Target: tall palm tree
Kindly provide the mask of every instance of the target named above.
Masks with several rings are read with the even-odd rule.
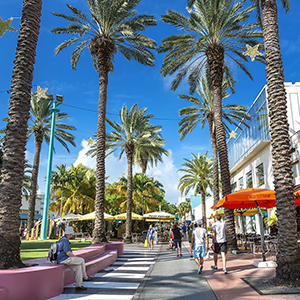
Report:
[[[19,210],[21,206],[21,190],[24,172],[25,154],[25,148],[27,140],[27,128],[30,106],[30,93],[32,86],[34,64],[35,62],[36,48],[39,34],[42,0],[24,0],[23,5],[22,14],[16,51],[12,79],[10,103],[9,104],[8,121],[5,138],[3,161],[0,184],[0,269],[23,267],[20,257],[19,218]]]
[[[203,128],[206,123],[208,122],[211,141],[213,157],[213,189],[214,205],[219,201],[219,176],[218,157],[216,137],[214,122],[214,115],[213,94],[208,76],[202,76],[200,80],[200,86],[195,87],[200,98],[187,95],[179,95],[179,98],[192,102],[193,106],[185,107],[179,110],[179,116],[184,116],[179,123],[180,127],[178,131],[180,135],[180,140],[183,140],[187,134],[192,132],[198,124]],[[235,104],[227,104],[225,107],[223,104],[222,112],[223,122],[227,135],[229,132],[229,125],[233,125],[237,126],[241,123],[246,125],[245,120],[250,120],[249,114],[246,112],[249,106],[242,106]],[[229,95],[226,91],[229,86],[227,81],[223,80],[222,89],[222,100],[226,99]]]
[[[39,165],[40,163],[40,155],[43,141],[45,140],[48,145],[50,141],[52,115],[51,106],[52,103],[51,96],[46,99],[42,98],[38,99],[36,93],[33,93],[31,100],[30,121],[28,131],[28,137],[34,136],[35,146],[35,152],[32,170],[31,186],[30,190],[29,207],[27,227],[27,231],[30,232],[34,225],[34,216],[36,197]],[[56,121],[54,134],[54,138],[70,153],[67,143],[75,146],[75,137],[67,131],[72,130],[76,130],[76,128],[60,121],[70,118],[65,112],[58,112],[56,115]],[[62,103],[64,102],[59,102],[58,105]]]
[[[125,151],[127,162],[127,210],[126,231],[125,242],[131,242],[131,226],[132,222],[131,218],[132,206],[132,173],[133,161],[136,149],[142,148],[153,147],[153,143],[151,137],[160,133],[162,127],[150,125],[149,121],[153,114],[145,114],[147,109],[145,108],[139,110],[137,104],[133,104],[129,112],[125,104],[119,112],[121,123],[113,122],[107,118],[108,123],[114,130],[106,136],[106,146],[107,150],[112,149],[110,152],[111,153],[119,149],[121,150],[119,157],[121,158]]]
[[[99,94],[98,115],[97,138],[97,166],[96,172],[97,176],[95,225],[93,233],[93,242],[106,242],[104,216],[105,192],[105,143],[106,131],[105,126],[107,95],[108,76],[109,72],[113,70],[113,58],[118,50],[128,61],[133,59],[144,65],[154,67],[154,56],[150,50],[156,48],[156,42],[146,36],[141,34],[147,27],[157,25],[153,15],[139,15],[135,9],[141,0],[86,0],[91,13],[91,18],[75,7],[67,5],[73,15],[66,15],[59,13],[52,13],[56,16],[61,17],[72,23],[66,27],[57,27],[50,30],[56,34],[70,34],[74,36],[57,47],[55,53],[57,54],[62,50],[75,43],[77,45],[71,56],[72,69],[76,69],[78,61],[83,50],[88,47],[92,56],[93,60],[99,76]]]
[[[199,152],[197,157],[192,153],[192,159],[183,159],[186,161],[181,166],[180,172],[185,172],[186,174],[180,178],[178,186],[180,190],[181,194],[187,195],[188,192],[192,189],[194,189],[194,195],[199,194],[201,195],[202,215],[203,220],[204,228],[206,228],[206,207],[205,202],[206,192],[208,187],[212,190],[213,180],[213,175],[212,164],[207,157],[207,152],[201,156]]]
[[[231,192],[230,177],[225,131],[222,119],[222,85],[224,72],[226,72],[228,78],[230,78],[230,69],[226,57],[231,60],[251,78],[251,76],[244,64],[248,59],[244,53],[246,44],[253,46],[257,44],[262,35],[258,29],[258,24],[246,23],[254,6],[244,9],[243,6],[246,0],[239,1],[225,0],[195,0],[190,2],[194,5],[187,8],[190,17],[189,19],[184,15],[172,10],[168,10],[166,15],[162,15],[162,20],[180,30],[180,34],[170,36],[162,40],[162,44],[159,48],[160,53],[165,52],[164,62],[161,68],[161,72],[163,76],[171,75],[177,73],[172,83],[172,88],[174,91],[189,72],[188,81],[190,85],[190,92],[193,93],[199,82],[200,77],[207,67],[209,70],[214,100],[214,122],[216,129],[216,135],[221,174],[222,188],[223,197]],[[229,248],[237,248],[233,211],[225,209],[225,219],[228,229],[228,244]]]
[[[287,119],[287,104],[286,93],[284,85],[284,72],[281,52],[279,40],[279,33],[277,5],[276,0],[250,0],[257,6],[257,14],[259,18],[261,17],[266,57],[267,100],[269,115],[269,120],[272,155],[272,162],[276,195],[276,202],[278,225],[278,247],[276,277],[282,280],[289,281],[299,281],[300,256],[299,249],[297,243],[296,208],[293,193],[293,179],[291,161],[289,133],[289,125]],[[281,0],[284,8],[288,11],[290,7],[290,1],[286,0]]]
[[[72,182],[73,178],[73,175],[71,171],[67,169],[67,168],[66,164],[61,164],[60,166],[56,166],[57,171],[52,171],[51,180],[51,190],[55,192],[59,190],[61,195],[61,198],[59,215],[62,216],[62,211],[64,200],[64,188],[67,183]]]

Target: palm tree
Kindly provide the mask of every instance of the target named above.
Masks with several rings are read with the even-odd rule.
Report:
[[[67,169],[66,164],[61,164],[60,166],[56,166],[57,171],[52,171],[51,180],[51,188],[53,192],[61,191],[60,192],[61,196],[60,207],[59,215],[62,216],[62,209],[64,201],[64,188],[67,183],[71,183],[73,179],[73,175],[71,171]]]
[[[214,115],[213,94],[208,76],[202,76],[200,80],[200,86],[195,87],[197,92],[200,97],[200,99],[196,97],[187,95],[179,95],[179,98],[186,100],[192,103],[194,105],[183,108],[179,110],[179,116],[184,116],[179,123],[180,127],[178,131],[180,135],[180,140],[183,140],[187,134],[192,132],[199,123],[202,129],[206,123],[208,122],[211,141],[213,156],[213,189],[214,205],[219,201],[219,175],[218,158],[216,136],[214,121]],[[222,112],[223,122],[227,135],[229,132],[229,125],[233,125],[237,126],[241,123],[248,126],[244,120],[249,120],[250,118],[247,112],[248,106],[242,106],[235,104],[227,104],[225,107],[223,104]],[[229,86],[227,81],[223,80],[222,89],[222,98],[223,100],[230,95],[226,92]]]
[[[91,18],[75,7],[67,5],[73,15],[66,15],[59,13],[52,13],[55,15],[63,18],[72,23],[66,27],[57,27],[50,30],[56,34],[70,34],[74,36],[57,47],[55,53],[57,54],[62,50],[75,43],[77,45],[71,56],[72,69],[76,69],[78,61],[83,50],[87,47],[89,49],[99,76],[99,93],[98,116],[97,139],[97,168],[96,172],[97,176],[95,225],[93,233],[93,242],[106,242],[104,216],[105,192],[105,143],[106,131],[105,126],[107,95],[108,73],[113,70],[113,57],[118,50],[128,61],[133,59],[146,66],[154,66],[154,56],[150,50],[156,48],[156,42],[146,36],[141,34],[147,27],[157,25],[153,15],[139,15],[135,9],[141,0],[86,0],[91,13]]]
[[[203,222],[204,226],[202,227],[206,228],[206,212],[205,199],[208,186],[211,190],[213,183],[212,164],[208,158],[207,160],[207,152],[201,156],[199,152],[197,157],[192,153],[192,160],[184,159],[186,163],[183,163],[178,171],[185,172],[186,174],[180,178],[178,186],[180,190],[181,194],[187,195],[188,192],[192,189],[194,189],[194,195],[201,193],[202,214]]]
[[[289,133],[289,127],[287,119],[287,102],[284,84],[284,72],[281,52],[279,40],[279,34],[277,8],[276,0],[251,0],[256,6],[259,19],[261,18],[266,56],[267,101],[268,105],[270,133],[272,149],[272,162],[276,195],[276,202],[278,225],[278,247],[276,277],[282,280],[289,281],[299,281],[299,259],[300,255],[297,243],[297,232],[295,208],[295,203],[293,193],[293,179],[291,161]],[[288,11],[290,6],[290,1],[286,0],[281,0],[284,8]]]
[[[63,204],[62,211],[62,216],[69,213],[73,213],[77,214],[80,213],[85,214],[94,211],[95,198],[96,192],[96,176],[95,171],[86,167],[81,164],[77,166],[71,165],[70,171],[68,170],[70,179],[65,184],[63,190],[61,188],[61,184],[52,186],[53,196],[56,200],[49,206],[52,211],[58,212],[60,211],[61,203],[62,192],[63,192],[65,200]]]
[[[125,151],[126,154],[128,171],[127,174],[127,210],[126,231],[125,242],[131,242],[131,227],[132,219],[131,221],[132,203],[132,173],[133,161],[136,149],[151,147],[153,147],[153,143],[151,139],[152,136],[156,136],[160,133],[161,129],[159,126],[154,126],[149,124],[149,119],[154,115],[150,114],[145,114],[147,109],[145,108],[139,110],[137,104],[134,104],[129,112],[125,104],[119,112],[121,123],[113,122],[107,118],[107,122],[114,130],[106,136],[106,150],[112,149],[109,154],[119,149],[121,150],[119,157],[121,158]]]
[[[178,216],[183,217],[187,214],[190,213],[191,209],[191,204],[190,200],[185,200],[187,201],[182,202],[179,204],[177,212]]]
[[[0,143],[0,174],[1,176],[2,163],[2,159],[3,153],[2,146]]]
[[[27,230],[29,233],[34,225],[34,216],[36,197],[38,174],[40,159],[40,155],[43,141],[45,140],[48,145],[50,141],[52,115],[51,106],[52,103],[51,96],[47,99],[43,98],[38,99],[36,93],[33,93],[31,100],[30,121],[28,131],[28,137],[34,135],[35,145],[35,152],[32,170],[31,186],[30,190],[29,209],[27,226]],[[66,130],[76,130],[76,128],[61,122],[69,118],[67,114],[63,112],[58,112],[56,115],[56,121],[54,134],[54,138],[70,153],[67,143],[75,146],[75,137]],[[57,104],[63,103],[62,101]]]
[[[10,103],[9,104],[8,121],[5,138],[3,160],[0,184],[0,205],[1,209],[0,218],[0,269],[23,267],[20,257],[19,218],[19,210],[21,206],[21,190],[24,172],[25,154],[25,148],[27,140],[27,128],[30,106],[30,93],[32,86],[34,64],[35,62],[36,48],[39,34],[42,0],[24,0],[23,5],[22,14],[16,51],[12,79]]]
[[[223,197],[231,192],[230,177],[225,131],[222,119],[222,85],[224,72],[227,74],[226,77],[231,79],[229,66],[224,57],[230,59],[251,78],[251,75],[246,68],[243,62],[247,62],[248,58],[244,53],[246,43],[251,46],[258,44],[258,38],[262,37],[261,33],[258,29],[258,24],[246,23],[254,6],[244,9],[243,6],[246,0],[239,1],[225,0],[192,0],[193,8],[187,7],[190,17],[189,19],[184,15],[172,10],[168,10],[166,15],[162,15],[162,21],[170,24],[180,30],[180,34],[170,36],[162,40],[162,44],[159,48],[159,53],[166,52],[163,64],[161,68],[161,72],[163,76],[171,75],[177,73],[172,83],[172,88],[174,91],[189,72],[188,81],[190,85],[190,92],[193,93],[199,82],[200,77],[207,67],[209,69],[210,77],[214,100],[214,122],[216,129],[216,136],[221,173],[222,189]],[[228,246],[233,249],[237,249],[233,211],[225,209],[225,219],[228,230]]]
[[[24,171],[23,180],[22,189],[22,193],[27,199],[30,194],[31,179],[32,169],[32,165],[29,164],[27,160],[25,160]]]
[[[144,148],[137,149],[135,158],[137,163],[140,167],[143,175],[144,173],[145,175],[149,162],[151,166],[151,167],[156,166],[158,162],[162,162],[162,155],[166,155],[167,156],[169,155],[168,151],[163,148],[165,141],[161,136],[160,134],[157,135],[150,138],[153,142],[153,146],[149,147],[146,148],[148,149],[142,149]]]

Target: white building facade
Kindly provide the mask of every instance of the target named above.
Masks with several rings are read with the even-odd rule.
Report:
[[[231,184],[232,192],[245,188],[257,188],[274,189],[274,179],[272,167],[272,159],[269,129],[266,85],[259,94],[248,111],[250,115],[251,119],[248,123],[249,127],[242,125],[235,130],[236,137],[229,140],[227,145],[228,149],[229,165],[231,176]],[[289,131],[291,142],[292,163],[293,167],[295,185],[300,184],[300,169],[299,165],[300,153],[300,83],[285,83],[287,98],[287,113],[289,125]],[[260,233],[259,223],[257,216],[254,224],[249,222],[251,218],[247,217],[247,232],[254,231]],[[268,217],[273,216],[273,210],[268,210]]]
[[[246,122],[249,127],[242,125],[235,129],[236,138],[230,138],[227,144],[228,150],[229,166],[231,177],[231,188],[232,192],[246,188],[257,188],[274,189],[274,179],[272,167],[272,158],[270,141],[266,86],[264,86],[249,109],[251,120]],[[287,98],[287,113],[289,125],[289,131],[291,143],[292,162],[295,186],[300,185],[300,89],[300,83],[285,83]],[[247,232],[255,231],[261,233],[257,216],[254,218],[246,217],[246,228]],[[208,219],[212,211],[210,208],[212,206],[213,196],[206,200],[206,212]],[[195,219],[202,218],[201,204],[194,208]],[[236,217],[236,223],[240,225],[236,228],[237,232],[241,232],[241,222],[240,218]],[[268,217],[273,216],[273,210],[267,210]]]

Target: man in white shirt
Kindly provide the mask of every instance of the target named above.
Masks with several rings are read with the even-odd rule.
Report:
[[[221,221],[221,217],[220,215],[216,215],[215,220],[216,221],[212,226],[213,233],[214,257],[214,261],[215,265],[211,266],[212,270],[217,271],[218,267],[217,269],[218,254],[221,252],[223,266],[223,270],[224,274],[227,274],[226,265],[227,242],[226,237],[227,231],[227,227],[225,223]]]
[[[198,267],[197,274],[201,274],[202,273],[203,265],[203,258],[205,257],[206,253],[206,249],[209,249],[208,248],[208,240],[207,233],[206,229],[200,227],[203,223],[201,219],[198,223],[195,223],[195,227],[192,234],[192,238],[191,242],[192,246],[194,259]],[[205,247],[206,244],[206,248]]]

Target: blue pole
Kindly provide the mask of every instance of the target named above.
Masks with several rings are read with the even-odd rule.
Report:
[[[48,158],[47,175],[45,193],[45,197],[43,213],[43,218],[41,232],[41,240],[46,240],[47,238],[48,213],[50,194],[50,187],[52,168],[53,145],[54,139],[55,126],[56,112],[60,111],[56,107],[57,103],[57,99],[53,100],[53,106],[51,110],[52,112],[51,134],[50,136],[49,151]]]

